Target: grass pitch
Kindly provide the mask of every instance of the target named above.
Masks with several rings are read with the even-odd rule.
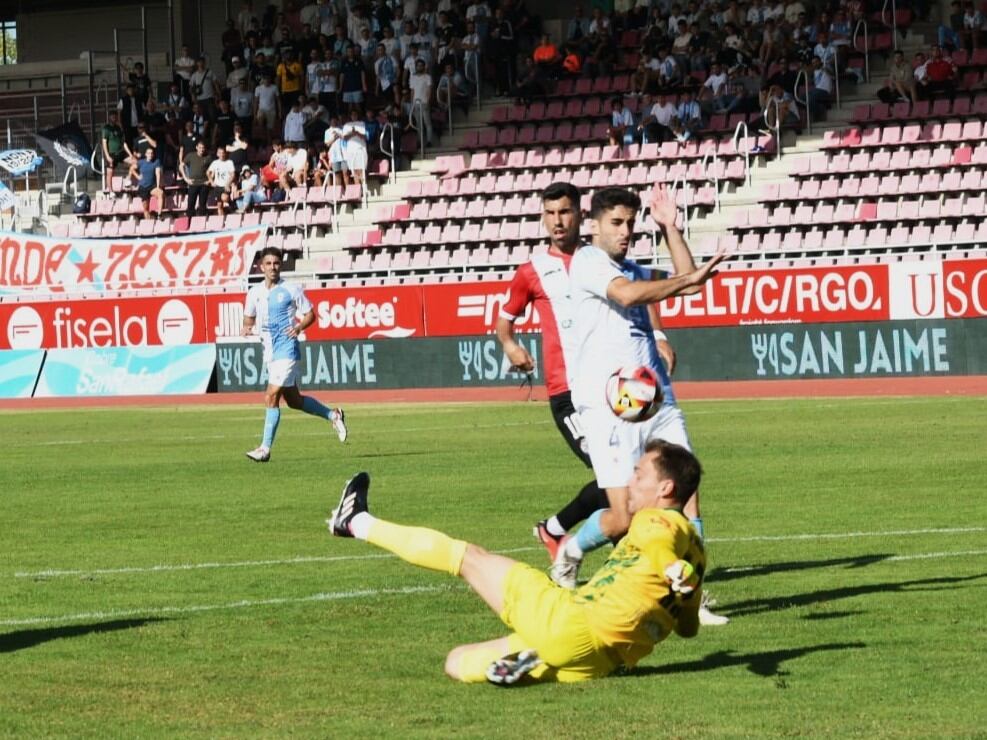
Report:
[[[712,571],[707,584],[732,624],[703,630],[695,640],[668,639],[629,676],[576,685],[509,690],[456,684],[442,676],[443,657],[453,645],[503,635],[503,625],[457,580],[409,566],[363,543],[329,538],[322,522],[348,476],[363,468],[373,473],[372,511],[391,520],[435,527],[544,567],[547,558],[530,534],[532,523],[557,509],[589,478],[556,433],[544,404],[349,407],[350,442],[339,446],[327,424],[285,410],[273,461],[261,467],[242,456],[256,444],[264,416],[261,405],[2,413],[0,576],[0,734],[10,736],[185,737],[710,737],[715,736],[986,737],[987,517],[984,429],[987,399],[948,398],[686,403],[690,432],[707,472],[702,491]]]

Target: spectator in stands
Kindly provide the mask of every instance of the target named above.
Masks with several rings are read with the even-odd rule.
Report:
[[[379,98],[390,99],[400,105],[400,87],[398,83],[399,64],[393,56],[388,54],[386,46],[382,43],[377,45],[376,58],[374,64],[374,74],[376,82],[376,93]]]
[[[191,120],[184,122],[184,127],[179,139],[179,147],[178,162],[180,170],[184,170],[186,156],[195,152],[197,142],[203,139],[196,134]]]
[[[808,93],[808,106],[811,116],[817,120],[821,119],[831,104],[834,87],[834,80],[827,70],[823,67],[822,62],[818,57],[813,57],[811,61],[811,67],[805,70],[812,83]]]
[[[169,92],[162,104],[164,111],[169,113],[178,120],[184,121],[191,117],[191,106],[187,97],[182,94],[181,88],[178,83],[172,83],[169,87]]]
[[[191,118],[194,133],[200,138],[204,140],[211,140],[212,127],[208,118],[205,112],[202,104],[197,102],[193,107],[193,114]]]
[[[368,153],[368,160],[380,155],[379,142],[382,126],[378,117],[371,109],[367,108],[365,111],[363,123],[366,134]]]
[[[216,93],[216,81],[212,71],[208,68],[206,58],[200,56],[196,62],[196,68],[189,81],[191,98],[193,102],[201,105],[206,116],[210,122],[214,120],[216,109],[215,97]]]
[[[494,20],[489,33],[488,46],[489,54],[495,69],[495,80],[496,92],[497,96],[503,96],[512,88],[515,78],[515,62],[516,48],[513,27],[501,6],[494,11]]]
[[[910,101],[914,104],[917,100],[914,72],[911,65],[905,60],[904,54],[900,49],[894,52],[889,68],[885,86],[878,91],[878,98],[889,105],[899,101]]]
[[[940,47],[944,47],[954,50],[962,47],[962,35],[964,27],[964,15],[958,0],[953,0],[950,5],[950,11],[948,17],[948,22],[939,26],[938,31],[938,42]]]
[[[130,160],[130,170],[129,174],[131,178],[135,178],[139,175],[137,165],[144,156],[147,149],[152,148],[157,149],[158,143],[156,139],[148,133],[145,122],[140,122],[138,126],[134,141],[134,144],[131,150],[133,155]]]
[[[533,99],[544,97],[546,90],[540,74],[532,58],[526,57],[524,61],[524,67],[517,82],[511,93],[519,105],[529,105]]]
[[[475,72],[479,70],[479,58],[482,42],[481,38],[477,32],[475,24],[471,21],[466,23],[466,32],[460,42],[460,47],[463,52],[463,65],[467,75],[474,70],[474,75],[479,79]]]
[[[127,84],[123,95],[118,101],[116,108],[119,114],[119,121],[124,133],[125,139],[129,145],[133,145],[137,130],[137,126],[144,118],[144,106],[136,96],[135,89],[132,84]]]
[[[185,155],[184,161],[185,167],[178,173],[188,186],[188,198],[186,214],[190,218],[195,215],[205,215],[207,211],[207,204],[210,183],[207,174],[208,169],[212,163],[213,159],[207,152],[205,141],[200,139],[196,143],[194,152]]]
[[[210,162],[206,172],[208,183],[211,189],[211,195],[215,198],[219,215],[224,216],[226,212],[231,206],[231,198],[233,185],[236,177],[235,165],[228,159],[225,147],[221,146],[216,148],[217,158]]]
[[[539,44],[534,50],[532,54],[532,58],[542,79],[548,80],[557,78],[562,58],[558,49],[552,42],[549,34],[543,34]]]
[[[957,74],[957,69],[952,60],[945,57],[941,46],[934,46],[932,52],[932,56],[925,68],[926,74],[925,78],[920,85],[924,97],[933,97],[940,94],[951,96],[955,93]]]
[[[146,72],[142,62],[135,62],[132,69],[128,69],[126,65],[121,63],[121,68],[127,76],[129,85],[133,86],[135,92],[135,96],[142,105],[146,105],[151,96],[152,86],[152,82],[149,76]]]
[[[579,77],[582,72],[582,59],[576,46],[567,44],[565,48],[562,64],[562,69],[564,74],[571,78]]]
[[[164,192],[162,186],[162,167],[160,162],[157,158],[154,146],[147,148],[144,153],[144,157],[136,163],[138,196],[142,203],[143,215],[145,219],[150,218],[150,201],[153,196],[158,198],[157,218],[161,216],[164,204]]]
[[[300,96],[297,94],[285,118],[284,123],[283,135],[286,147],[291,145],[304,146],[306,137],[304,129],[305,121],[305,115],[303,112],[303,103]]]
[[[356,47],[351,45],[346,48],[345,57],[340,65],[339,88],[342,92],[341,97],[344,106],[361,106],[368,89],[366,73],[363,63],[356,55]]]
[[[236,87],[230,92],[230,106],[237,122],[241,125],[246,136],[249,140],[252,134],[252,126],[254,110],[254,93],[248,88],[248,79],[240,79]]]
[[[590,32],[590,20],[584,16],[582,5],[576,5],[573,18],[569,20],[567,28],[566,37],[566,42],[580,42],[588,36]]]
[[[420,122],[424,124],[427,145],[432,147],[433,135],[433,129],[431,113],[431,109],[433,98],[433,88],[432,77],[427,71],[423,60],[417,59],[415,73],[409,77],[409,86],[411,94],[407,114],[417,128]],[[421,121],[414,111],[419,103],[421,107]]]
[[[324,50],[324,60],[321,73],[322,79],[321,87],[322,91],[319,95],[319,103],[324,106],[331,116],[336,114],[339,109],[339,81],[341,62],[331,47]]]
[[[678,26],[675,32],[671,52],[678,66],[685,72],[689,71],[690,46],[693,40],[693,36],[688,29],[688,24],[684,17],[678,21]]]
[[[305,139],[308,145],[316,144],[321,145],[324,135],[325,130],[329,127],[330,117],[326,108],[319,103],[317,99],[313,97],[308,97],[302,111],[305,117],[304,131],[305,133]]]
[[[287,51],[282,58],[282,62],[276,67],[276,80],[279,91],[280,89],[282,110],[289,110],[297,100],[302,91],[304,79],[304,72],[301,64],[297,61],[293,51]]]
[[[360,4],[353,4],[347,16],[347,37],[353,45],[357,45],[362,36],[362,31],[365,27],[369,32],[370,28],[370,21],[364,14],[364,7]]]
[[[227,99],[238,86],[241,80],[245,82],[249,80],[249,71],[243,63],[242,58],[238,55],[234,55],[231,59],[231,69],[226,78]]]
[[[608,32],[602,31],[591,38],[595,38],[596,42],[590,53],[584,60],[584,66],[585,74],[590,77],[596,77],[610,74],[613,66],[617,60],[617,48],[613,38]]]
[[[985,21],[983,13],[975,7],[972,0],[968,0],[964,5],[963,25],[962,38],[965,48],[970,51],[974,50],[980,47],[982,43]]]
[[[464,115],[468,114],[470,95],[465,78],[454,66],[453,62],[449,61],[443,65],[443,71],[436,86],[436,99],[439,104],[444,106],[448,114],[448,104],[459,108]],[[438,96],[438,91],[443,91],[442,98]]]
[[[639,59],[637,67],[631,75],[630,84],[630,94],[637,96],[641,96],[648,92],[651,88],[651,74],[646,61],[643,57]]]
[[[345,142],[345,153],[346,165],[355,183],[365,186],[368,160],[367,131],[357,109],[353,108],[350,112],[350,120],[343,127],[342,131]]]
[[[680,68],[675,58],[670,54],[668,47],[663,47],[659,49],[657,60],[654,65],[655,77],[659,91],[668,91],[677,87],[681,81],[682,76]]]
[[[592,36],[611,32],[611,27],[610,20],[604,14],[600,7],[594,7],[592,11],[592,19],[589,24],[588,35]]]
[[[254,88],[261,84],[265,77],[273,81],[275,78],[275,69],[269,61],[273,60],[273,55],[269,57],[263,51],[258,50],[254,58],[250,71],[250,75]]]
[[[700,89],[698,100],[704,111],[712,111],[716,109],[718,102],[729,93],[729,75],[718,62],[712,62],[710,73]]]
[[[166,117],[158,108],[157,102],[153,98],[147,101],[144,118],[144,123],[147,131],[156,141],[163,141],[166,125]],[[160,151],[160,147],[155,143],[155,147]]]
[[[724,35],[722,48],[717,59],[728,68],[741,64],[748,65],[754,57],[751,47],[739,31],[737,25],[727,24],[724,28]]]
[[[787,126],[798,126],[800,122],[800,117],[797,106],[791,94],[787,92],[778,84],[772,84],[761,93],[760,109],[764,112],[754,125],[762,134],[773,135],[773,128]]]
[[[332,117],[329,128],[325,132],[325,145],[328,150],[333,179],[341,177],[345,185],[351,184],[346,155],[346,142],[342,128],[339,124],[338,118]]]
[[[837,53],[836,49],[830,42],[828,31],[819,30],[817,34],[817,41],[813,51],[813,55],[821,60],[823,66],[833,74],[835,70],[835,66],[837,58]]]
[[[695,101],[691,90],[685,89],[681,95],[679,104],[676,109],[676,114],[672,121],[671,127],[677,141],[681,143],[690,140],[703,126],[701,106]]]
[[[189,46],[183,45],[179,56],[175,60],[174,65],[174,76],[173,81],[179,85],[180,91],[183,97],[190,100],[190,80],[192,75],[196,69],[196,61],[191,55],[191,51]]]
[[[229,102],[224,99],[220,99],[212,133],[212,143],[214,147],[219,146],[225,147],[232,143],[234,135],[234,126],[236,119]]]
[[[783,47],[781,32],[776,25],[774,19],[767,19],[764,24],[758,56],[759,61],[762,67],[767,67],[779,58]]]
[[[655,103],[646,113],[639,126],[642,136],[642,141],[646,143],[660,143],[673,140],[672,122],[676,115],[676,107],[670,102],[665,94],[659,93]]]
[[[235,122],[233,129],[233,134],[231,142],[226,147],[229,158],[233,163],[237,172],[247,163],[249,143],[245,135],[245,131],[241,123]]]
[[[242,53],[244,43],[241,34],[233,19],[227,19],[225,28],[220,39],[222,47],[221,59],[225,66],[225,72],[228,76],[233,69],[232,58],[238,56]]]
[[[252,21],[256,21],[253,11],[251,0],[244,0],[241,7],[236,16],[236,26],[241,35],[245,37],[252,28]]]
[[[272,135],[277,129],[280,119],[280,99],[277,88],[272,84],[270,77],[263,77],[261,84],[257,86],[254,92],[254,116],[256,127],[254,132],[256,136],[262,137],[264,141],[270,141]]]
[[[112,192],[112,180],[115,167],[133,157],[132,153],[123,130],[119,125],[119,116],[117,112],[111,111],[108,116],[108,121],[101,129],[100,137],[103,156],[104,176],[104,188],[108,194]]]
[[[281,173],[280,180],[280,186],[286,193],[293,187],[306,185],[308,176],[309,164],[307,148],[304,144],[300,146],[290,141],[286,141],[285,148],[287,155],[284,168]]]
[[[318,150],[317,157],[312,172],[313,184],[317,187],[322,187],[330,178],[332,171],[332,165],[329,156],[328,149],[323,145]]]
[[[634,117],[630,110],[626,107],[622,95],[611,99],[611,124],[608,130],[609,143],[614,146],[634,143],[636,130]]]
[[[365,27],[361,29],[361,35],[357,42],[358,55],[368,68],[372,66],[376,53],[376,49],[378,42],[371,34],[370,28]]]

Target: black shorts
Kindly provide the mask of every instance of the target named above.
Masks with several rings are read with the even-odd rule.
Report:
[[[110,153],[111,162],[111,166],[114,166],[126,160],[128,156],[125,150],[122,150],[115,153]]]
[[[149,187],[138,187],[137,192],[139,197],[141,201],[150,201],[153,192],[156,188],[153,186]]]
[[[588,451],[588,445],[580,421],[580,416],[573,406],[570,390],[556,395],[550,396],[549,401],[554,421],[561,434],[572,451],[588,468],[593,467]]]

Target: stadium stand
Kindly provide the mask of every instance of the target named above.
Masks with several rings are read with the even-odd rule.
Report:
[[[289,135],[286,109],[294,97],[284,89],[287,52],[301,50],[316,54],[297,92],[315,98],[305,109],[309,174],[298,180],[268,179],[263,203],[220,214],[211,199],[206,213],[191,213],[177,162],[193,141],[181,139],[181,123],[194,117],[195,90],[188,87],[186,103],[161,98],[155,132],[166,142],[163,202],[151,201],[158,218],[144,219],[133,179],[118,169],[105,194],[94,199],[90,213],[51,222],[51,233],[74,237],[133,237],[228,229],[265,223],[270,229],[269,242],[292,252],[297,275],[345,284],[495,278],[543,247],[538,193],[553,180],[569,180],[590,194],[597,188],[618,184],[643,191],[658,181],[672,186],[695,250],[702,255],[724,247],[749,260],[880,259],[901,251],[964,245],[985,237],[983,184],[987,162],[987,52],[976,45],[937,52],[924,38],[940,39],[921,8],[899,8],[896,14],[854,3],[811,11],[799,3],[638,7],[606,16],[543,22],[517,7],[497,22],[488,4],[455,2],[443,13],[424,12],[410,28],[388,2],[375,5],[370,19],[340,15],[320,21],[324,39],[289,22],[284,44],[265,50],[275,19],[259,18],[228,39],[215,71],[217,87],[223,77],[236,81],[244,60],[248,90],[267,73],[274,77],[284,104],[272,133]],[[362,81],[340,74],[347,47],[354,47],[368,85],[358,116],[370,155],[362,185],[331,173],[334,155],[323,146],[322,130],[342,126],[342,91],[355,91]],[[916,100],[877,101],[893,48],[905,50]],[[255,173],[286,166],[256,130],[241,158]],[[632,249],[636,256],[660,263],[661,254],[646,226]],[[411,42],[426,61],[426,76],[413,82]],[[214,125],[209,144],[228,143],[229,129]],[[380,44],[395,70],[372,58]],[[474,104],[499,87],[512,94]],[[231,193],[239,196],[239,165]],[[369,23],[372,43],[359,30]]]

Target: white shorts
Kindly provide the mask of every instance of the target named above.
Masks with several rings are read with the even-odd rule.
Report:
[[[351,171],[357,170],[362,171],[366,170],[368,161],[367,152],[361,148],[359,151],[356,151],[351,154],[347,150],[347,155],[345,160],[348,168]]]
[[[271,361],[267,363],[268,372],[268,381],[269,385],[280,387],[289,387],[297,385],[299,378],[299,364],[297,360],[289,359],[280,359]]]
[[[603,488],[618,488],[627,486],[632,478],[634,467],[650,440],[659,439],[691,449],[683,413],[676,405],[664,405],[654,417],[644,422],[629,422],[616,417],[608,407],[600,407],[581,410],[580,414],[582,425],[585,431],[594,472],[598,485]]]

